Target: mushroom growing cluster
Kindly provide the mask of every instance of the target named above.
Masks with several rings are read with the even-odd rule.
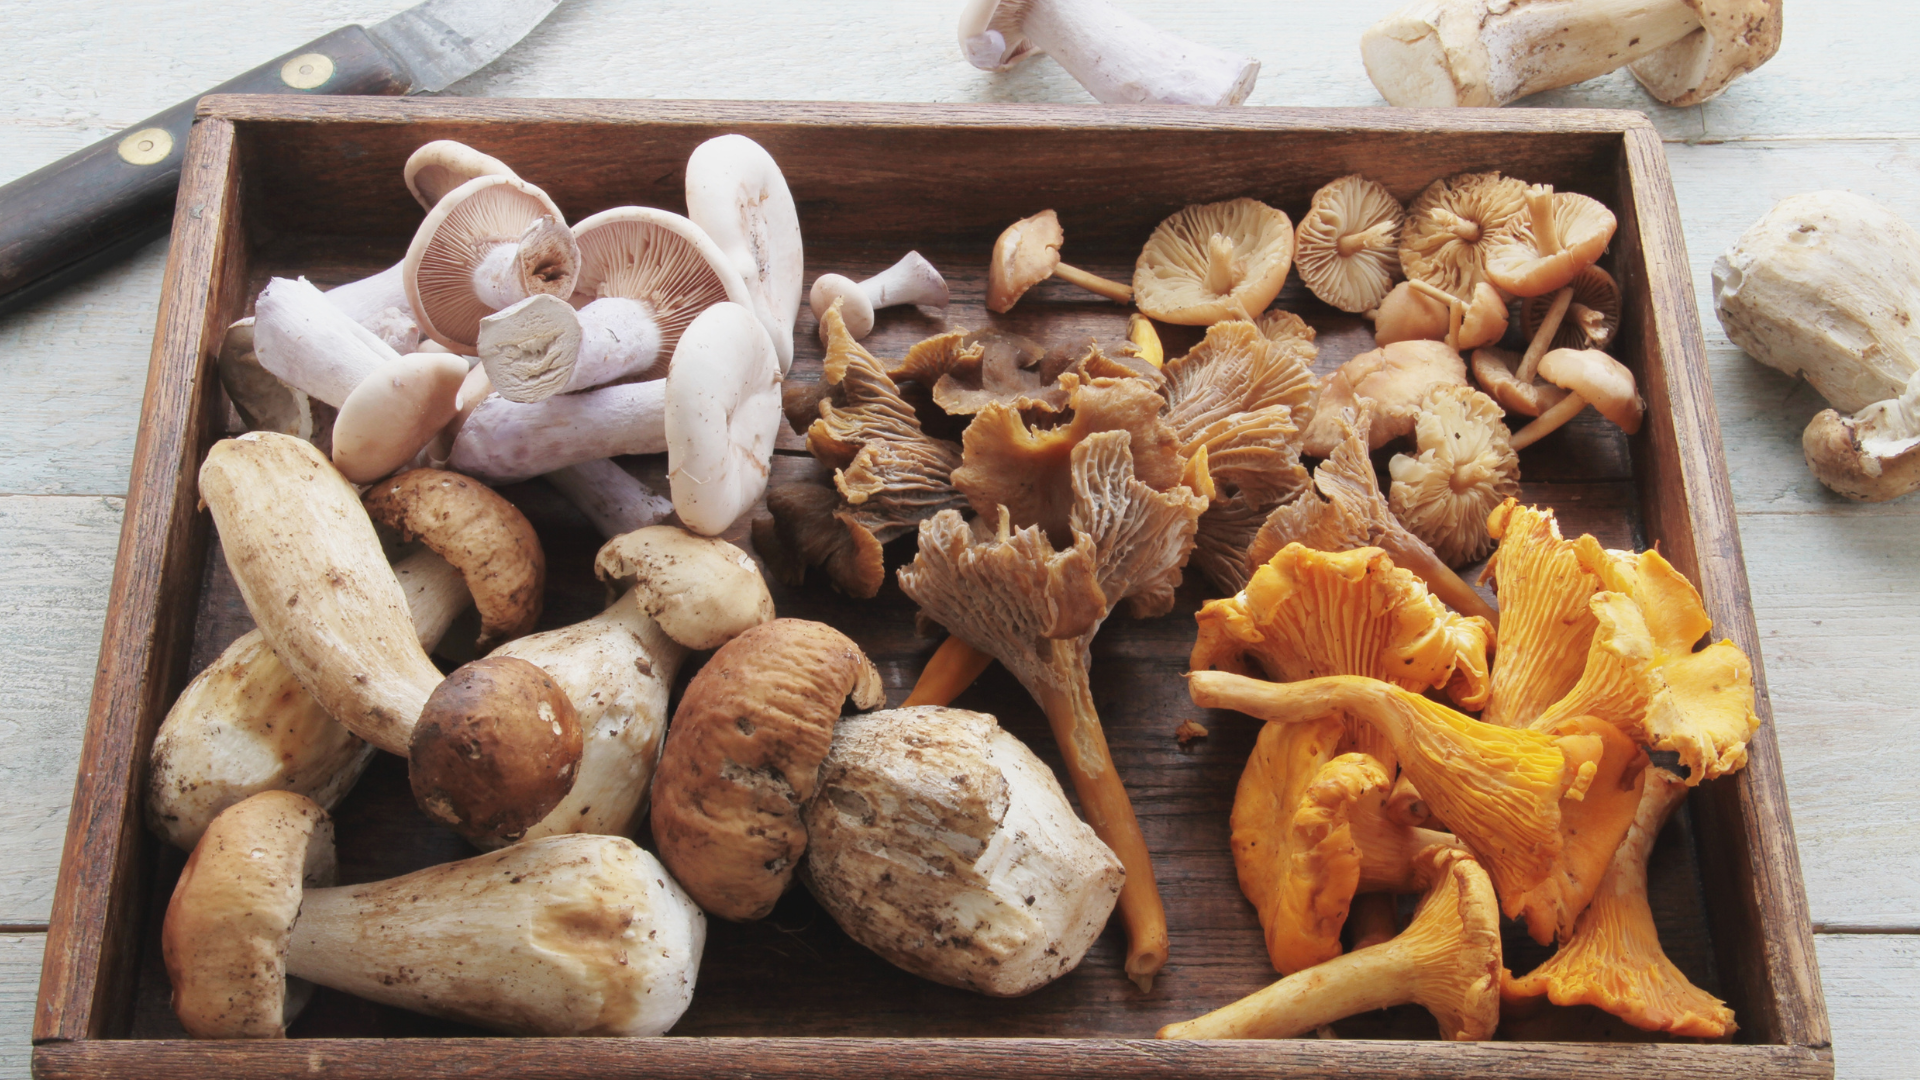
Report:
[[[1486,667],[1491,628],[1446,614],[1382,551],[1326,555],[1295,545],[1278,552],[1240,595],[1202,608],[1189,685],[1196,704],[1243,712],[1267,722],[1234,801],[1233,848],[1243,888],[1260,913],[1273,961],[1286,980],[1211,1015],[1163,1030],[1162,1037],[1283,1037],[1382,1004],[1417,1000],[1440,1018],[1445,1038],[1488,1039],[1500,1014],[1496,998],[1594,1004],[1642,1028],[1714,1038],[1733,1031],[1732,1012],[1688,983],[1660,950],[1645,897],[1645,860],[1661,823],[1685,789],[1740,769],[1756,724],[1750,663],[1730,641],[1695,647],[1711,628],[1697,591],[1659,553],[1606,550],[1592,536],[1563,540],[1551,513],[1505,501],[1490,514],[1487,528],[1501,543],[1488,568],[1501,601],[1500,648]],[[1392,940],[1341,955],[1339,935],[1358,892],[1426,892],[1412,925]],[[1492,948],[1459,971],[1445,966],[1467,955],[1456,937],[1420,947],[1442,866],[1472,866],[1487,900],[1476,905],[1448,899],[1448,935],[1463,917]],[[1505,974],[1497,942],[1499,915],[1519,919],[1534,940],[1561,948],[1540,970],[1518,979]],[[1417,789],[1434,828],[1421,828],[1392,807],[1395,777]],[[1676,753],[1684,780],[1649,762],[1648,750]],[[1421,694],[1439,687],[1476,718]],[[1432,977],[1445,991],[1419,989]]]

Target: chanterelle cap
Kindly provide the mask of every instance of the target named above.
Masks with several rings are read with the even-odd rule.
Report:
[[[1137,262],[1134,281],[1135,299],[1141,311],[1155,319],[1176,324],[1207,325],[1229,318],[1252,318],[1260,314],[1280,292],[1294,257],[1294,231],[1287,215],[1254,199],[1242,198],[1224,202],[1188,206],[1162,222],[1148,239]]]
[[[336,871],[331,819],[312,799],[291,792],[266,790],[227,808],[210,824],[184,866],[171,898],[162,930],[163,957],[173,989],[173,1008],[187,1031],[196,1038],[279,1038],[285,1035],[287,989],[285,955],[306,887],[331,885]]]

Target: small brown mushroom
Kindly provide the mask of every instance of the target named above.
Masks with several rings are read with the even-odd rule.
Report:
[[[528,661],[509,656],[490,656],[464,665],[439,683],[424,705],[408,743],[409,782],[417,803],[429,816],[479,840],[520,837],[552,811],[572,785],[582,752],[582,735],[573,703],[548,673]]]
[[[1498,289],[1484,281],[1473,286],[1470,304],[1423,281],[1408,281],[1394,287],[1373,313],[1376,343],[1382,346],[1400,341],[1419,339],[1441,341],[1461,352],[1497,341],[1505,334],[1508,324],[1508,308]]]
[[[1466,299],[1476,284],[1489,280],[1484,263],[1496,233],[1526,207],[1526,184],[1495,172],[1456,175],[1435,181],[1410,204],[1401,235],[1400,262],[1408,280],[1422,280],[1454,296]]]
[[[1572,290],[1564,320],[1548,343],[1547,348],[1581,348],[1606,349],[1618,328],[1620,320],[1620,293],[1616,282],[1608,272],[1595,264],[1581,270],[1570,284]],[[1521,304],[1522,330],[1529,339],[1535,338],[1554,300],[1551,296],[1527,297]]]
[[[1102,278],[1060,261],[1059,250],[1064,242],[1064,232],[1054,211],[1049,209],[1011,224],[996,240],[989,267],[988,311],[1005,313],[1035,284],[1054,276],[1113,300],[1124,303],[1133,300],[1133,286]]]
[[[1377,449],[1413,431],[1423,401],[1437,387],[1466,385],[1466,367],[1458,352],[1440,341],[1415,340],[1398,342],[1355,356],[1325,381],[1314,404],[1314,414],[1303,435],[1302,452],[1312,457],[1328,457],[1341,442],[1343,413],[1366,402],[1371,418],[1367,434],[1368,449]]]
[[[1488,513],[1519,491],[1519,465],[1497,402],[1469,386],[1436,388],[1422,404],[1415,428],[1416,456],[1397,454],[1389,461],[1389,503],[1397,517],[1448,565],[1457,568],[1483,559],[1494,545],[1485,525]]]
[[[1527,447],[1571,420],[1589,404],[1629,435],[1638,432],[1644,413],[1644,402],[1639,398],[1632,372],[1604,352],[1590,349],[1556,349],[1545,354],[1540,361],[1540,374],[1546,380],[1569,391],[1565,397],[1511,437],[1510,446],[1516,451]]]
[[[1508,350],[1487,346],[1474,351],[1471,358],[1472,371],[1477,384],[1507,411],[1531,417],[1538,416],[1566,396],[1567,391],[1537,378],[1524,383],[1517,378],[1516,371],[1521,357]]]
[[[1266,309],[1282,288],[1294,258],[1294,230],[1287,214],[1248,197],[1225,202],[1190,205],[1161,222],[1147,240],[1136,263],[1132,292],[1141,311],[1155,320],[1177,324],[1206,326],[1225,319],[1250,319]]]
[[[1812,473],[1831,490],[1857,501],[1878,502],[1901,497],[1920,487],[1920,399],[1920,373],[1916,374],[1898,397],[1874,403],[1848,417],[1830,408],[1816,415],[1803,433],[1803,448]]]
[[[1340,310],[1357,313],[1379,307],[1400,272],[1398,253],[1400,231],[1406,211],[1384,186],[1354,174],[1332,181],[1317,191],[1297,230],[1295,259],[1303,282],[1316,297]]]
[[[873,709],[885,700],[879,673],[856,644],[832,627],[802,620],[778,619],[747,630],[720,648],[689,684],[671,725],[655,781],[651,827],[663,861],[704,911],[733,922],[764,918],[788,887],[808,843],[802,812],[813,795],[843,701],[851,694],[858,708]]]

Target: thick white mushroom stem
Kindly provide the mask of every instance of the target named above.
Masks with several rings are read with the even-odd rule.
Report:
[[[705,937],[705,917],[656,860],[624,837],[571,835],[530,840],[500,851],[371,884],[305,890],[286,952],[286,973],[373,1001],[518,1035],[655,1036],[668,1030],[689,1005]]]
[[[402,353],[414,351],[419,345],[421,333],[405,291],[402,262],[369,277],[346,283],[324,291],[324,297],[395,350]]]
[[[366,377],[383,366],[399,360],[399,354],[304,279],[275,278],[257,296],[254,329],[254,353],[260,365],[292,387],[337,408]]]
[[[473,293],[483,303],[496,310],[507,307],[563,279],[571,277],[578,260],[572,232],[564,223],[549,216],[543,216],[529,225],[517,241],[494,245],[472,271]]]
[[[1102,0],[1001,0],[992,21],[979,27],[962,22],[962,47],[970,63],[985,70],[1002,70],[1030,48],[1048,53],[1100,102],[1123,104],[1235,105],[1243,102],[1252,89],[1259,73],[1259,61],[1229,51],[1201,45],[1153,27]],[[1009,57],[1008,37],[1023,38]],[[976,4],[969,13],[991,5]]]
[[[1568,423],[1587,407],[1588,401],[1576,392],[1569,392],[1564,398],[1543,412],[1510,437],[1509,444],[1516,452],[1529,446]]]
[[[826,337],[825,314],[837,299],[843,301],[843,319],[850,335],[858,341],[871,331],[876,310],[894,306],[915,305],[946,307],[950,300],[949,288],[937,269],[917,251],[910,251],[895,264],[873,276],[857,282],[838,274],[825,274],[816,279],[809,293],[809,304],[820,324],[822,340]]]
[[[515,403],[495,394],[482,401],[461,425],[448,458],[449,467],[495,484],[513,483],[579,463],[618,455],[660,453],[667,450],[665,423],[665,381],[652,380],[551,397],[535,403]]]
[[[1362,57],[1370,79],[1389,104],[1399,107],[1495,107],[1538,92],[1602,76],[1676,43],[1701,27],[1698,15],[1686,0],[1533,0],[1521,4],[1499,0],[1417,0],[1375,23],[1361,36]]]
[[[652,308],[643,301],[619,297],[598,298],[576,311],[566,300],[540,293],[520,300],[481,320],[477,349],[495,391],[508,400],[525,403],[597,387],[627,376],[641,374],[654,367],[659,360],[663,334]]]
[[[603,458],[576,463],[545,474],[545,479],[586,516],[603,537],[610,539],[643,528],[659,524],[673,513],[673,505],[670,499],[657,493],[614,461]]]

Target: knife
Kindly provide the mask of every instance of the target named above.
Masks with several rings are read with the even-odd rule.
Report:
[[[171,107],[122,132],[0,187],[0,315],[20,308],[136,250],[169,229],[196,97]],[[208,93],[401,94],[439,91],[492,62],[550,14],[560,0],[425,0],[372,27],[345,26],[211,89]]]

